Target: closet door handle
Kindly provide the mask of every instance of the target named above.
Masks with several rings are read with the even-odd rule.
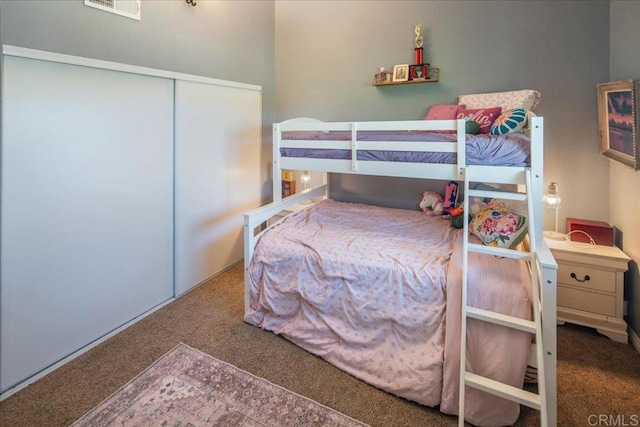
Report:
[[[589,275],[585,275],[583,280],[577,278],[576,274],[572,272],[570,275],[570,277],[578,281],[579,282],[585,282],[590,280],[590,276]]]

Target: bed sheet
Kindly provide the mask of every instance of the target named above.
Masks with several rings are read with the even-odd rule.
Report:
[[[467,164],[476,165],[511,166],[530,166],[530,139],[525,133],[513,133],[508,135],[466,134],[466,154]],[[358,150],[358,160],[369,161],[384,161],[452,164],[456,162],[456,153],[421,152],[367,150]],[[456,135],[434,132],[412,131],[402,132],[358,132],[358,141],[415,141],[438,142],[456,142]],[[281,155],[287,157],[351,159],[351,150],[326,149],[287,148],[280,148]],[[282,140],[307,140],[320,141],[351,140],[351,132],[283,132]]]
[[[245,314],[246,322],[282,335],[294,343],[364,381],[397,395],[428,406],[444,405],[444,412],[457,413],[457,359],[454,354],[459,343],[460,308],[446,304],[452,293],[459,295],[459,275],[449,270],[460,266],[450,262],[454,249],[459,243],[459,231],[448,226],[448,221],[418,212],[324,200],[295,214],[263,235],[256,249],[249,273],[250,307]],[[479,298],[481,303],[489,302],[499,311],[513,312],[513,306],[526,313],[528,301],[520,286],[503,289],[505,282],[498,277],[478,276],[483,283],[470,293],[470,299]],[[514,353],[528,353],[529,346],[517,343],[504,347],[504,341],[514,339],[509,329],[497,327],[506,331],[491,331],[503,346],[477,353],[490,360],[489,374],[498,380],[509,363],[524,363],[520,373],[512,374],[521,383],[526,365],[526,357],[515,356],[519,362],[508,362]],[[518,412],[511,402],[497,406],[507,414],[486,414],[485,393],[468,398],[467,419],[477,425],[503,425],[514,422]],[[470,360],[484,370],[488,362],[473,353]],[[481,335],[470,340],[470,344],[484,346],[486,337]],[[470,320],[469,330],[493,325],[473,325]],[[519,342],[530,341],[530,336],[524,333]],[[458,337],[450,336],[458,327]]]
[[[263,236],[257,246],[250,272],[251,303],[245,319],[250,323],[283,335],[298,345],[372,384],[429,406],[440,403],[444,334],[446,268],[452,249],[454,232],[443,219],[428,218],[420,212],[366,206],[326,200],[298,213]]]

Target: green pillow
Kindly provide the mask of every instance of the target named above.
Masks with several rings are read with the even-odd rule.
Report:
[[[466,131],[467,134],[471,134],[476,135],[480,133],[480,126],[477,122],[473,121],[467,121],[465,125]]]

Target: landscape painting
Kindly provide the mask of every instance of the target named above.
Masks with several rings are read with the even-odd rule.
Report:
[[[630,166],[638,170],[640,157],[637,149],[638,115],[638,98],[640,80],[625,80],[615,82],[598,84],[598,103],[599,121],[600,153],[608,157]]]

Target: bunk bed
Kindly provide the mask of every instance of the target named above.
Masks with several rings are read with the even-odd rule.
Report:
[[[392,393],[451,414],[458,414],[461,322],[466,330],[466,363],[521,388],[532,339],[528,333],[474,320],[460,322],[461,294],[466,296],[468,304],[490,304],[492,310],[528,319],[531,315],[532,294],[520,282],[534,270],[541,301],[541,357],[544,361],[544,424],[556,425],[556,264],[542,237],[543,155],[543,118],[531,117],[526,132],[497,140],[498,146],[507,146],[505,155],[488,156],[485,149],[493,137],[466,135],[464,120],[437,120],[381,122],[323,122],[303,117],[273,125],[273,186],[274,202],[245,214],[245,318],[247,322],[279,334],[351,374]],[[281,171],[295,170],[403,177],[464,182],[468,192],[469,183],[512,184],[538,202],[529,207],[532,256],[527,262],[510,259],[495,259],[465,253],[468,244],[463,231],[452,229],[442,218],[428,218],[420,212],[342,203],[330,200],[327,182],[289,197],[281,198]],[[465,393],[464,419],[476,425],[502,425],[514,422],[520,410],[517,404],[473,388]],[[278,221],[269,220],[311,198],[315,202]],[[355,269],[364,267],[371,280]],[[327,232],[329,241],[317,237]]]

